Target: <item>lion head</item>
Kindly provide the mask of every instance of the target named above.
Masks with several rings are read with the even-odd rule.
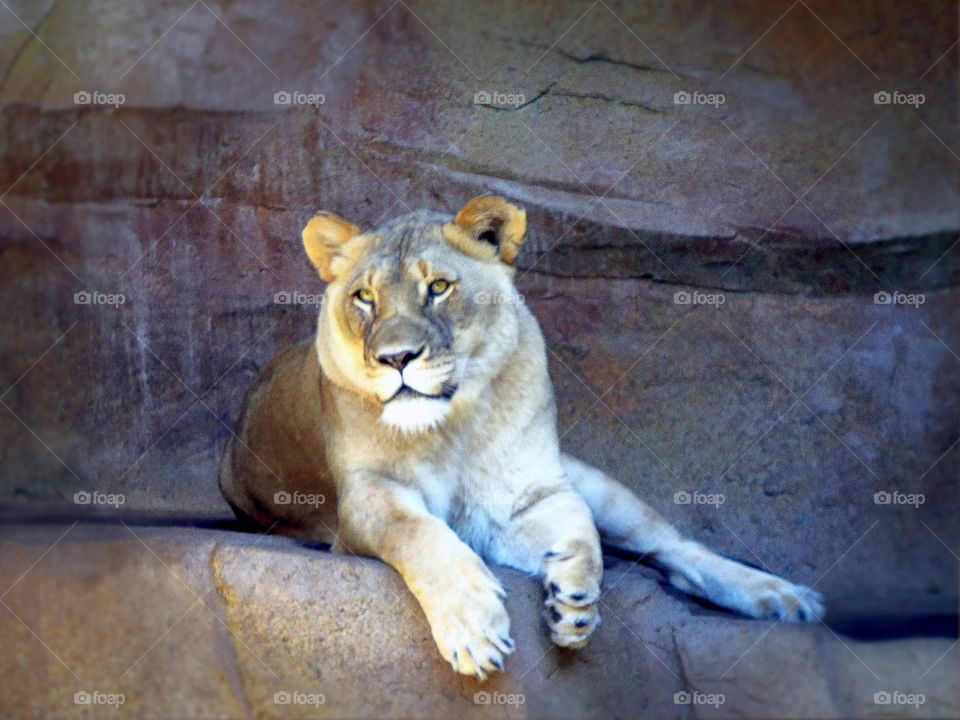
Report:
[[[438,427],[453,412],[479,397],[507,362],[517,340],[522,301],[513,284],[514,262],[526,235],[526,212],[497,197],[481,197],[472,200],[454,217],[423,210],[403,215],[367,232],[333,214],[324,213],[312,218],[302,232],[306,253],[327,285],[318,323],[317,348],[324,373],[333,382],[380,406],[382,422],[405,432],[423,432]]]

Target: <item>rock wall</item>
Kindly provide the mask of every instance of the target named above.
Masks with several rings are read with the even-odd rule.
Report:
[[[588,719],[616,717],[699,718],[787,717],[842,718],[955,716],[958,649],[949,637],[932,637],[868,642],[841,637],[822,625],[802,627],[732,618],[664,592],[652,578],[631,571],[632,562],[611,559],[607,572],[614,579],[600,603],[604,624],[580,652],[552,648],[540,617],[542,593],[538,582],[506,569],[495,570],[507,590],[515,652],[506,659],[505,670],[482,682],[453,673],[437,651],[422,613],[396,573],[377,561],[311,552],[286,539],[186,528],[7,524],[0,546],[5,561],[0,574],[8,610],[0,614],[6,652],[0,654],[0,670],[8,680],[0,694],[0,708],[6,717],[29,718],[346,718],[404,718],[419,717]],[[876,696],[893,691],[921,702],[877,703]],[[38,564],[35,558],[61,538]],[[36,627],[44,644],[30,633]]]
[[[548,336],[564,446],[622,478],[683,529],[722,549],[832,592],[955,592],[960,428],[960,256],[957,19],[951,4],[805,2],[524,4],[239,2],[180,4],[69,3],[47,0],[0,7],[0,329],[0,497],[7,503],[69,504],[78,490],[123,493],[127,507],[223,517],[228,511],[215,490],[215,465],[251,377],[276,350],[311,334],[320,286],[301,254],[298,231],[315,209],[329,209],[368,227],[418,206],[454,212],[473,194],[498,192],[529,209],[530,239],[519,260],[518,283]],[[923,505],[897,503],[920,493]]]

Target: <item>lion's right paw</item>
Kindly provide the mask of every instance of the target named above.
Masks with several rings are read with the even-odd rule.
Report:
[[[489,578],[452,584],[445,597],[432,600],[428,616],[433,636],[441,654],[451,665],[454,671],[484,680],[488,673],[503,670],[504,657],[514,651],[514,644],[510,636],[510,620],[502,601],[506,593],[491,574]]]

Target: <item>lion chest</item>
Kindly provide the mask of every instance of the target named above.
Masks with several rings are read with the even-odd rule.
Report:
[[[424,501],[430,513],[441,519],[457,534],[459,538],[482,556],[492,540],[509,522],[515,505],[528,484],[522,474],[502,463],[488,462],[481,463],[447,463],[441,467],[432,467],[422,475],[420,487]]]

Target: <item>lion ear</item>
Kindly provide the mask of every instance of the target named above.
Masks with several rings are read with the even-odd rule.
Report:
[[[347,247],[353,239],[360,235],[360,229],[336,215],[324,212],[312,218],[302,231],[302,238],[307,256],[325,282],[331,282],[343,269],[344,261],[349,261],[353,254]]]
[[[450,234],[450,240],[463,251],[475,257],[486,259],[498,258],[507,265],[513,265],[525,240],[526,224],[526,212],[499,197],[481,196],[470,200],[456,216],[453,223],[454,232]]]

